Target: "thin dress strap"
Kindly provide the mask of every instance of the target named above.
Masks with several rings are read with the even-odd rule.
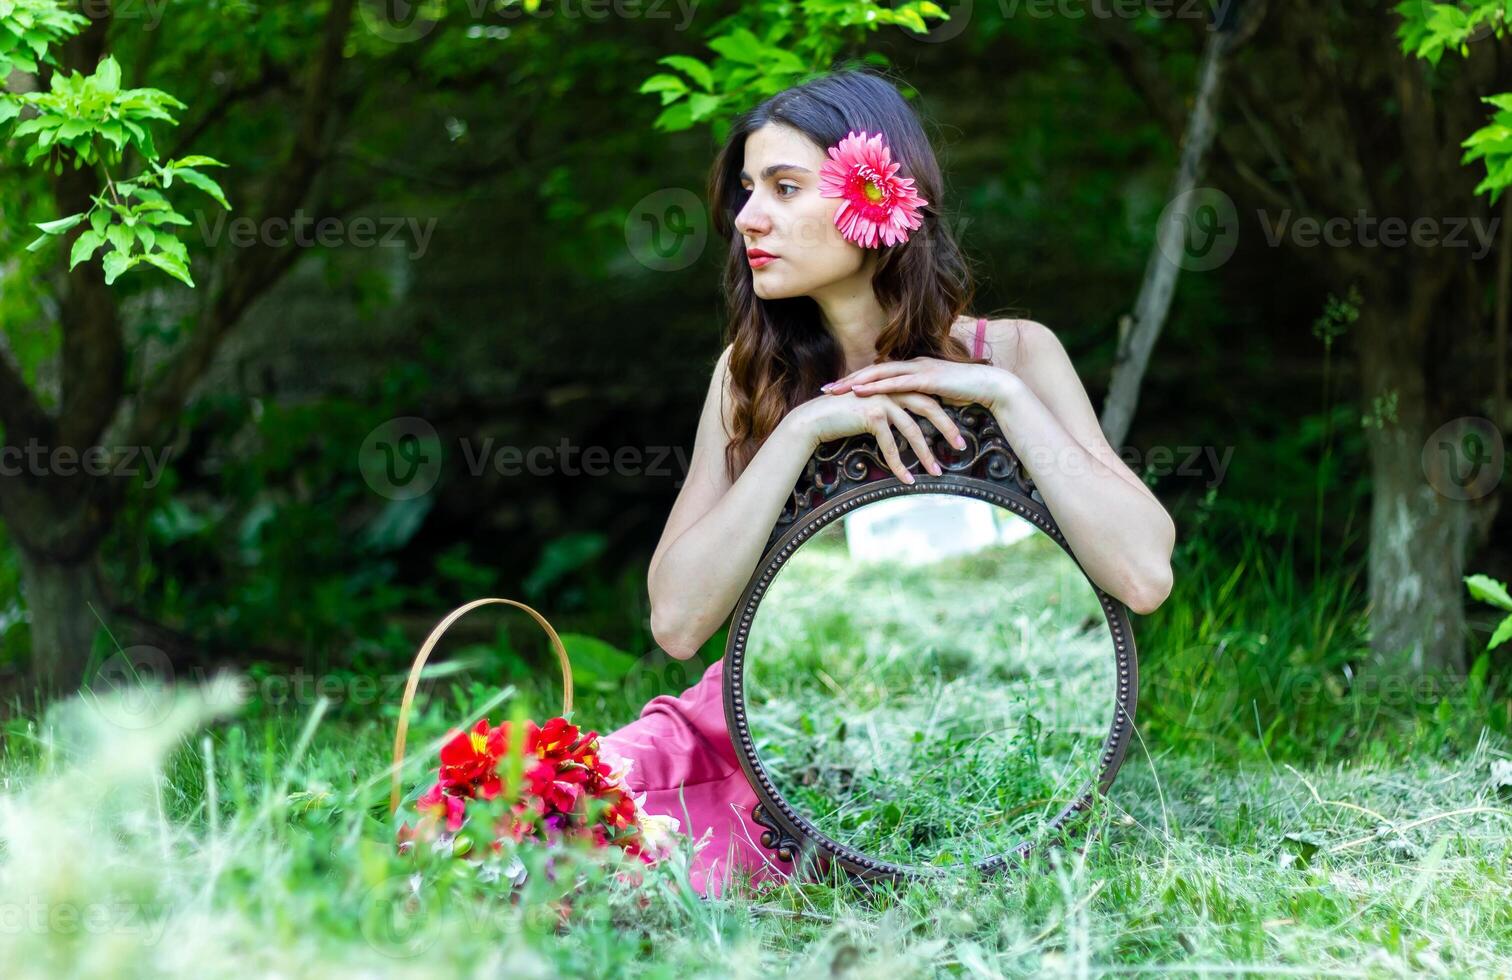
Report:
[[[978,317],[977,322],[972,357],[977,358],[981,358],[986,322],[986,317]]]

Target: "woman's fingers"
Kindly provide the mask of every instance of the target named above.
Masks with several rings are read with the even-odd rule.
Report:
[[[894,397],[915,414],[927,417],[952,445],[959,449],[965,448],[965,441],[958,426],[948,415],[938,400],[930,395],[919,393],[905,393]]]
[[[828,389],[829,393],[842,393],[858,382],[864,382],[901,373],[913,371],[915,366],[905,361],[890,361],[865,367],[843,377],[832,383]]]
[[[930,391],[927,379],[915,372],[895,375],[872,381],[859,381],[852,384],[851,389],[858,395],[868,395],[898,391]]]
[[[921,428],[907,410],[895,402],[889,409],[889,414],[893,416],[894,424],[912,446],[918,459],[932,475],[939,476],[942,472],[940,465],[936,459]]]
[[[891,430],[890,422],[885,416],[874,420],[872,431],[889,466],[902,482],[911,484],[916,481],[903,463]]]

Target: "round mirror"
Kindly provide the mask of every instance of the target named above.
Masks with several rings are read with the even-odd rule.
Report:
[[[771,829],[764,843],[790,862],[797,851],[818,852],[865,876],[936,873],[966,866],[993,871],[1069,824],[1112,780],[1126,745],[1133,707],[1133,657],[1126,610],[1091,583],[1070,553],[1043,504],[1008,487],[964,476],[926,477],[911,486],[886,477],[829,498],[784,533],[748,589],[741,629],[732,633],[726,706],[738,749],[762,804],[757,819]]]

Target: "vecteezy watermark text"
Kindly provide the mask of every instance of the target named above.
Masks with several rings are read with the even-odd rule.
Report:
[[[62,935],[82,933],[90,935],[140,935],[144,946],[154,946],[160,941],[169,921],[170,906],[166,903],[151,904],[121,901],[76,902],[46,902],[35,896],[24,900],[7,899],[0,902],[0,936],[24,933]]]
[[[169,448],[156,449],[152,447],[132,446],[117,447],[93,446],[81,450],[71,446],[48,446],[33,437],[23,446],[10,445],[0,446],[0,477],[17,477],[22,476],[45,477],[84,475],[133,477],[145,473],[147,477],[144,486],[149,489],[157,485],[171,452]]]
[[[1466,216],[1439,218],[1424,216],[1412,219],[1374,216],[1361,209],[1352,217],[1338,216],[1322,219],[1309,216],[1294,218],[1292,210],[1286,209],[1273,216],[1261,208],[1256,214],[1268,244],[1273,248],[1288,239],[1297,246],[1307,248],[1323,245],[1328,247],[1401,248],[1410,245],[1422,248],[1435,247],[1473,249],[1469,257],[1477,261],[1490,251],[1501,219]]]
[[[216,211],[210,221],[202,211],[196,221],[203,241],[208,245],[218,244],[223,235],[232,247],[244,248],[259,244],[271,247],[295,246],[300,247],[408,248],[407,258],[418,259],[424,257],[437,223],[435,217],[422,220],[411,216],[359,217],[348,219],[327,216],[318,219],[297,209],[292,218],[272,217],[259,220],[248,217],[231,218],[224,211]]]
[[[611,475],[664,477],[678,475],[675,486],[680,486],[688,467],[688,456],[684,446],[618,446],[611,451],[607,446],[575,446],[564,436],[555,446],[538,445],[523,447],[513,445],[495,446],[493,438],[484,439],[479,446],[467,439],[462,440],[462,450],[470,476],[480,476],[489,468],[504,476],[533,475],[602,476]],[[677,461],[675,473],[668,465],[669,457]],[[573,463],[574,456],[580,455],[581,463]]]

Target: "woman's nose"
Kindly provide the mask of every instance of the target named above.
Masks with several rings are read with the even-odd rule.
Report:
[[[757,201],[757,197],[753,194],[738,213],[735,223],[737,229],[746,239],[754,238],[766,233],[770,230],[770,222],[762,207]]]

